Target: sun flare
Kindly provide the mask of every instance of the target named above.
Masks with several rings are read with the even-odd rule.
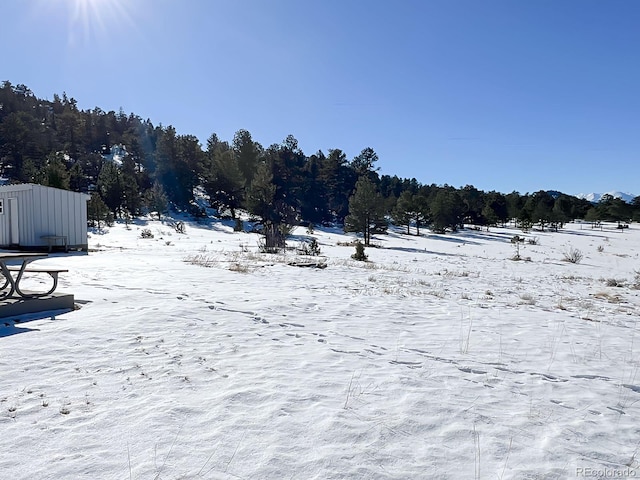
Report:
[[[86,43],[96,38],[108,36],[111,30],[122,23],[131,23],[131,18],[128,10],[130,3],[124,0],[68,0],[69,16],[69,44]]]

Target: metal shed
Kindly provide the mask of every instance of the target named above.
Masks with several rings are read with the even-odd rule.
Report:
[[[0,246],[24,249],[40,249],[52,246],[52,240],[62,240],[59,245],[64,243],[67,248],[88,250],[87,221],[87,201],[91,199],[89,195],[35,184],[0,185]]]

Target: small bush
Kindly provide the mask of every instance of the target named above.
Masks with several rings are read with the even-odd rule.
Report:
[[[605,246],[601,245],[597,247],[597,251],[601,253],[604,251],[604,247]]]
[[[229,269],[231,271],[237,272],[240,273],[247,273],[251,270],[247,264],[236,262],[230,264]]]
[[[182,234],[186,233],[186,228],[184,222],[180,221],[178,221],[173,225],[176,232],[177,233]]]
[[[244,231],[244,223],[241,219],[237,218],[236,217],[234,226],[233,228],[234,232],[240,232]]]
[[[512,243],[513,243],[515,248],[515,252],[513,256],[509,258],[514,261],[518,261],[522,260],[522,257],[520,253],[520,240],[513,240],[518,238],[518,236],[517,236],[512,239]],[[521,240],[524,241],[524,239]]]
[[[532,295],[528,294],[522,294],[520,297],[521,301],[518,303],[525,305],[534,305],[536,304],[536,300]]]
[[[149,239],[154,238],[154,236],[150,229],[146,228],[144,229],[142,229],[140,236],[144,239]]]
[[[314,237],[310,242],[302,242],[298,250],[300,254],[305,255],[314,256],[318,256],[321,254],[321,250],[317,241]]]
[[[620,280],[613,278],[608,278],[605,283],[609,287],[623,287],[625,283],[624,280]]]
[[[578,249],[571,247],[569,250],[564,252],[563,256],[563,260],[572,263],[576,264],[580,263],[583,258],[583,253]]]
[[[355,253],[351,255],[351,258],[358,261],[367,261],[368,257],[365,253],[365,248],[363,243],[359,241],[357,241],[355,245]]]
[[[539,245],[539,241],[538,237],[532,237],[534,238],[529,238],[527,241],[528,244],[533,245]]]
[[[210,255],[203,251],[202,253],[187,256],[183,261],[186,263],[199,266],[208,268],[212,267],[217,266],[218,262],[214,256]]]

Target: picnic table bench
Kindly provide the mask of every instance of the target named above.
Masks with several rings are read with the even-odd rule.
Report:
[[[52,250],[59,240],[64,248],[65,252],[68,252],[68,247],[67,236],[61,235],[43,235],[39,238],[46,241],[48,245],[48,250],[50,254]]]
[[[30,298],[43,297],[52,294],[57,288],[59,273],[68,272],[68,269],[45,267],[29,267],[30,263],[38,259],[47,258],[47,254],[31,252],[0,252],[0,271],[4,277],[4,284],[0,289],[0,299],[11,298]],[[46,273],[53,279],[53,285],[49,290],[43,293],[23,292],[20,287],[20,283],[25,273]],[[15,265],[7,262],[20,263]],[[12,274],[17,272],[16,277]]]

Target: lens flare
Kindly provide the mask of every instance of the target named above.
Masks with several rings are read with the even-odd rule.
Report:
[[[128,9],[131,3],[124,0],[68,0],[67,5],[69,9],[69,24],[68,28],[70,45],[76,45],[84,43],[88,43],[101,37],[105,37],[123,23],[132,24],[130,13]]]

